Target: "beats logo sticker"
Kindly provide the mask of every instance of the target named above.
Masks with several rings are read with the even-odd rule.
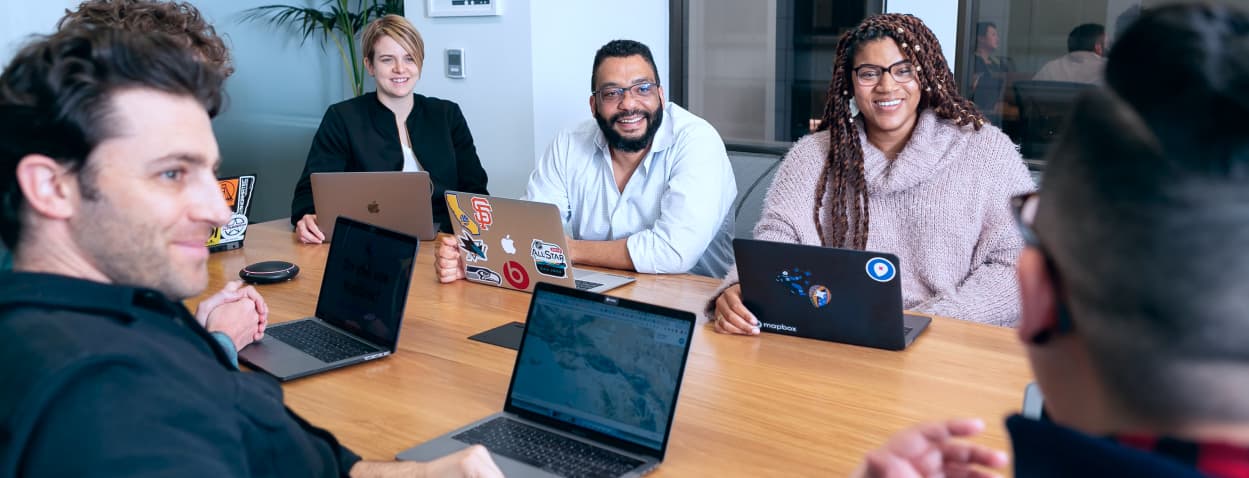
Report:
[[[530,281],[528,274],[525,268],[515,261],[509,261],[504,264],[502,271],[504,277],[511,286],[518,289],[527,289],[529,285]]]

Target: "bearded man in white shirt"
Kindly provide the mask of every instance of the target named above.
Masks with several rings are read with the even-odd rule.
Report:
[[[666,103],[652,54],[646,45],[630,40],[615,40],[600,48],[595,57],[589,103],[594,119],[558,134],[531,174],[525,199],[558,205],[569,237],[567,252],[572,263],[648,273],[691,273],[715,277],[722,276],[733,262],[731,247],[733,220],[730,210],[738,191],[722,138],[709,123],[673,103]],[[464,278],[463,256],[453,237],[441,237],[435,267],[442,283]]]

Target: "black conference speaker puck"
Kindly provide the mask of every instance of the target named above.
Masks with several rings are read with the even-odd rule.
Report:
[[[279,282],[292,279],[298,274],[299,268],[297,265],[283,261],[265,261],[247,265],[239,271],[239,276],[247,282],[258,284],[267,284]]]

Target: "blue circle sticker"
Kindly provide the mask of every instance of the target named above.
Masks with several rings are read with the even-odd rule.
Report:
[[[888,260],[881,257],[875,257],[866,262],[866,271],[869,277],[878,282],[887,282],[893,279],[896,274],[896,267]]]

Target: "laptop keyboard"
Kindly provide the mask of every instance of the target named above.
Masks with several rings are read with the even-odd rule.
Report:
[[[578,280],[575,279],[576,287],[579,290],[590,290],[602,286],[603,284],[595,282],[590,281]]]
[[[341,360],[369,353],[375,350],[330,328],[312,320],[307,320],[266,330],[266,334],[282,341],[293,347],[327,363],[332,363]]]
[[[498,417],[452,437],[466,443],[484,445],[489,451],[530,465],[564,477],[614,477],[619,476],[643,464],[642,461],[587,444],[529,425],[503,417]]]

